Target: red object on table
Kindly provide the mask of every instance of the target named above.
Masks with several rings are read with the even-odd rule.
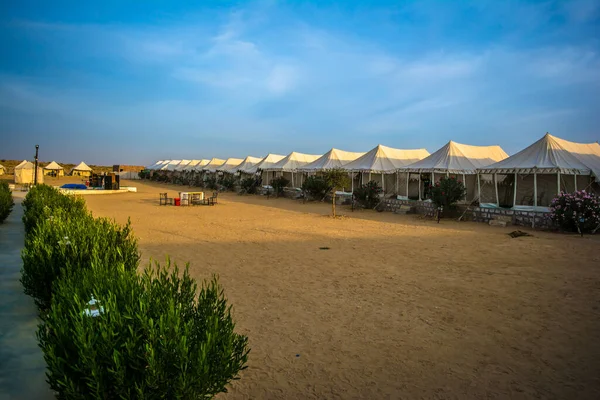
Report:
[[[181,204],[181,199],[179,198],[174,198],[174,205],[176,206],[180,206]]]

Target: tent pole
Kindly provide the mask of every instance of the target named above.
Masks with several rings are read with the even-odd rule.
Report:
[[[396,172],[396,183],[395,188],[397,193],[399,194],[399,173],[397,169]]]
[[[496,204],[499,208],[499,199],[498,188],[498,184],[497,173],[494,174],[495,188],[496,200]]]
[[[477,177],[478,195],[478,200],[481,205],[481,188],[480,179],[480,175],[481,174],[477,173]]]
[[[354,186],[354,173],[352,172],[350,172],[351,180],[351,190],[353,194]]]
[[[409,188],[409,184],[410,172],[407,172],[407,177],[406,192],[406,196],[408,200]]]
[[[559,170],[557,173],[557,196],[559,195],[561,190],[560,189],[560,177],[561,175]]]
[[[467,189],[466,180],[466,176],[463,172],[462,176],[463,174],[463,185],[465,189],[465,199],[468,200]]]
[[[534,172],[534,207],[537,207],[537,173],[535,169]]]
[[[513,207],[517,206],[516,205],[517,195],[517,176],[518,178],[516,171],[514,174],[514,182],[513,189],[514,187],[513,200]]]
[[[420,202],[422,200],[421,193],[421,173],[419,173],[418,186],[419,184],[419,198],[418,198]]]
[[[383,173],[381,174],[382,180],[382,188],[384,195],[385,193],[385,186],[384,175]]]
[[[371,171],[369,171],[369,182],[372,180]]]
[[[574,177],[574,190],[577,191],[577,174],[575,174]]]

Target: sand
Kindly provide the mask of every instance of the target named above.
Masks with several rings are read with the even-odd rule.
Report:
[[[249,336],[251,349],[248,368],[221,399],[385,399],[412,398],[464,399],[503,398],[600,399],[600,238],[531,231],[535,237],[510,238],[507,233],[517,228],[499,228],[477,223],[444,221],[440,224],[417,217],[367,211],[351,212],[348,208],[338,207],[347,216],[336,220],[329,217],[329,205],[222,193],[217,207],[159,207],[158,192],[168,191],[172,197],[183,187],[135,182],[129,183],[138,187],[138,193],[86,197],[90,209],[98,216],[109,216],[123,223],[130,217],[145,261],[151,257],[163,261],[166,254],[179,263],[190,262],[191,273],[199,280],[218,274],[233,308],[239,331]]]

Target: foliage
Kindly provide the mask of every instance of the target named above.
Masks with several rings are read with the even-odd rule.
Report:
[[[51,208],[45,205],[41,215],[36,215],[36,224],[26,237],[22,255],[23,263],[21,281],[24,287],[25,293],[33,297],[36,304],[41,310],[46,310],[50,305],[54,283],[61,277],[78,273],[82,270],[89,268],[93,260],[100,260],[108,269],[121,262],[127,270],[134,270],[138,267],[139,257],[136,240],[132,234],[129,221],[123,228],[111,220],[103,218],[96,219],[84,209],[73,214],[73,206],[68,206],[69,202],[78,203],[78,199],[59,193],[52,201],[67,205],[65,208]],[[44,204],[46,192],[36,192],[29,200],[34,204]],[[24,220],[30,213],[37,212],[37,208],[27,208]]]
[[[258,186],[259,186],[257,179],[253,177],[249,177],[241,180],[240,185],[242,189],[243,192],[249,194],[256,194]]]
[[[48,215],[52,215],[52,212],[57,209],[62,209],[66,211],[66,214],[72,216],[86,213],[85,201],[81,198],[63,194],[53,187],[46,185],[37,185],[32,187],[26,196],[22,204],[24,209],[24,214],[23,219],[26,234],[29,235],[41,221],[46,219]]]
[[[358,188],[355,188],[353,195],[355,200],[364,208],[372,209],[376,207],[380,202],[379,194],[382,193],[382,189],[376,181],[370,181]]]
[[[51,309],[38,331],[38,340],[48,367],[47,375],[50,386],[59,399],[189,399],[211,398],[218,393],[227,391],[226,385],[244,369],[249,351],[247,337],[234,332],[235,326],[223,292],[216,279],[202,285],[200,292],[186,269],[181,277],[177,267],[148,267],[142,275],[127,272],[123,263],[111,269],[101,262],[94,262],[79,278],[68,277],[57,283]],[[95,317],[84,314],[92,295],[98,301],[99,315]]]
[[[579,231],[583,233],[593,231],[600,223],[600,198],[592,193],[583,190],[573,193],[567,193],[561,192],[557,197],[552,200],[550,208],[550,217],[556,225],[563,230],[575,232]]]
[[[346,187],[350,186],[350,179],[347,171],[340,168],[333,168],[323,172],[323,176],[325,180],[328,184],[331,191],[341,190]]]
[[[214,174],[209,174],[204,181],[204,187],[212,190],[216,190],[218,189],[217,178]]]
[[[466,196],[466,190],[464,184],[456,179],[455,177],[442,177],[431,189],[431,198],[434,204],[438,207],[442,206],[445,209],[453,208],[457,202]]]
[[[14,202],[12,198],[12,193],[7,182],[1,180],[0,185],[0,223],[3,223],[10,213],[14,205]]]
[[[307,177],[304,181],[302,185],[302,190],[309,195],[312,199],[320,201],[324,199],[326,195],[330,192],[331,188],[329,184],[323,176],[312,175]]]
[[[143,180],[145,179],[149,179],[152,174],[152,171],[147,169],[144,169],[138,173],[139,178]]]
[[[270,183],[273,188],[276,195],[277,196],[283,195],[284,191],[284,189],[290,182],[291,181],[283,176],[279,176],[281,177],[274,178]]]
[[[230,173],[223,173],[219,180],[219,184],[225,188],[227,190],[233,190],[234,186],[235,186],[236,180],[234,175]]]

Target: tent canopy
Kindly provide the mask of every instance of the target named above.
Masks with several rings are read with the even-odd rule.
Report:
[[[241,170],[246,169],[244,168],[249,168],[261,162],[264,157],[259,157],[247,156],[242,162],[238,164],[222,170],[225,172],[234,174]]]
[[[43,168],[46,170],[63,170],[63,167],[59,165],[59,164],[54,161],[53,161],[47,165]]]
[[[386,173],[392,173],[399,169],[418,161],[430,155],[426,149],[397,149],[381,145],[379,145],[374,148],[357,159],[346,164],[342,167],[348,171],[359,172]]]
[[[76,171],[87,171],[89,172],[93,170],[86,164],[83,161],[78,164],[78,165],[73,168],[72,168],[71,172]]]
[[[184,169],[191,161],[192,160],[182,160],[179,164],[175,166],[174,170],[176,171],[180,171]]]
[[[146,166],[146,169],[151,170],[155,169],[157,167],[163,163],[164,161],[165,160],[160,160],[158,161],[157,161],[153,164]]]
[[[196,171],[200,171],[204,168],[203,167],[207,165],[211,160],[207,159],[201,159],[195,166],[191,167],[191,169],[189,170]]]
[[[298,169],[302,171],[310,172],[319,171],[342,167],[350,162],[355,160],[365,154],[364,152],[349,152],[333,148],[314,161]]]
[[[216,167],[211,168],[210,172],[224,171],[228,169],[236,166],[240,164],[243,160],[244,159],[236,158],[228,158],[225,162],[220,165]]]
[[[16,166],[15,165],[15,169],[16,169],[22,166],[27,163],[29,162],[26,160],[24,160]]]
[[[496,145],[490,146],[475,146],[458,143],[451,141],[444,146],[429,156],[402,169],[402,171],[413,172],[430,172],[468,174],[476,174],[477,168],[481,168],[497,162],[506,159],[508,156],[501,147]]]
[[[316,160],[322,156],[320,155],[313,155],[295,152],[292,152],[282,159],[269,167],[263,167],[262,170],[292,172],[296,171],[300,168]]]
[[[191,160],[184,166],[182,166],[180,170],[183,171],[188,171],[192,170],[199,164],[201,160]]]
[[[274,165],[286,157],[282,155],[273,154],[269,154],[265,157],[258,163],[243,169],[241,169],[238,171],[248,174],[255,174],[259,169],[264,170],[270,169]]]
[[[221,166],[227,160],[215,158],[212,158],[208,163],[203,166],[200,170],[210,172],[215,172],[216,167]]]
[[[523,150],[506,159],[478,170],[482,173],[518,173],[529,174],[534,172],[547,173],[558,173],[578,175],[594,175],[596,180],[600,180],[600,143],[577,143],[558,138],[547,133],[542,138]]]
[[[164,171],[173,171],[178,164],[182,161],[180,160],[171,160],[159,167],[159,170]]]

